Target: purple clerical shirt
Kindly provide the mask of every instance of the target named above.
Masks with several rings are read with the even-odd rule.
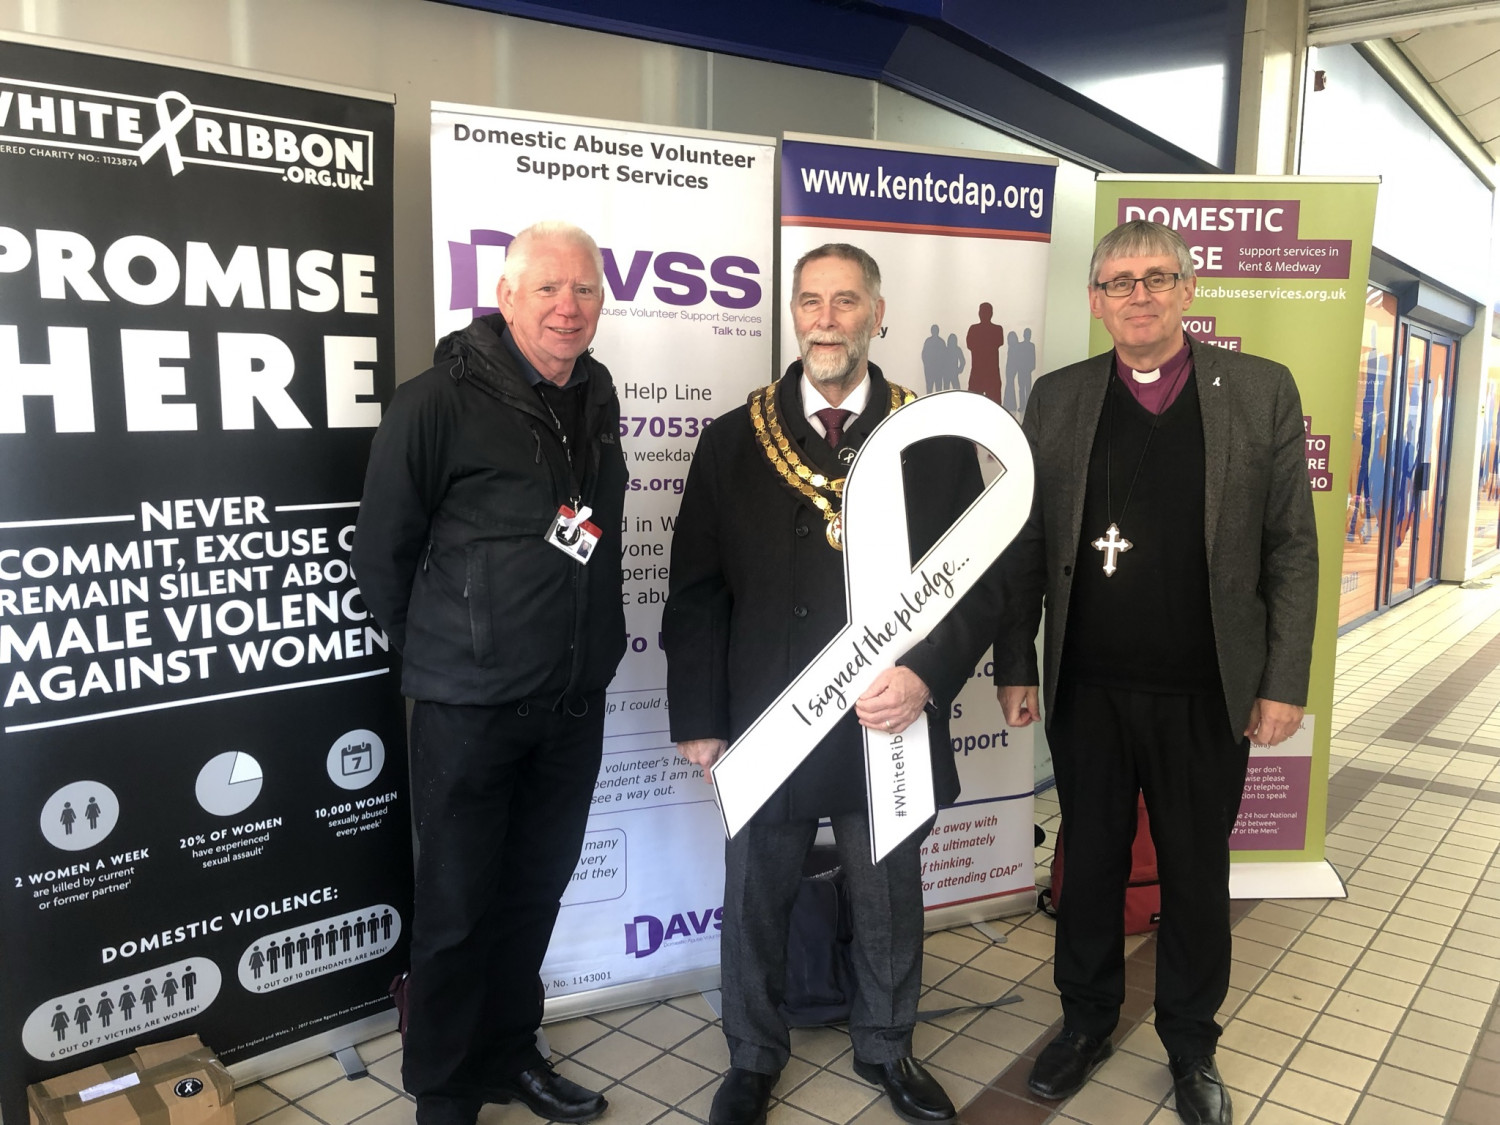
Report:
[[[1133,369],[1116,352],[1115,369],[1124,385],[1144,408],[1153,414],[1159,415],[1173,403],[1180,393],[1192,368],[1192,358],[1189,345],[1185,335],[1182,348],[1173,356],[1161,365],[1158,376],[1154,381],[1142,382],[1134,377]]]

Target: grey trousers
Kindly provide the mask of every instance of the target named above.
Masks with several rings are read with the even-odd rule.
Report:
[[[789,1031],[777,1010],[783,998],[790,913],[798,890],[804,861],[816,835],[817,823],[811,820],[767,825],[749,824],[726,843],[726,884],[721,949],[723,1024],[733,1067],[765,1074],[779,1074],[790,1057]],[[848,1026],[857,1060],[874,1063],[894,1061],[909,1055],[921,986],[923,922],[920,849],[930,824],[914,833],[878,865],[871,864],[868,820],[863,812],[832,817],[832,824],[849,887],[853,913],[853,958],[858,988]]]

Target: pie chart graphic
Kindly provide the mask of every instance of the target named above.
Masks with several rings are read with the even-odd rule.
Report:
[[[263,780],[261,766],[250,754],[238,751],[227,751],[212,758],[199,770],[195,786],[195,795],[198,803],[208,813],[223,817],[237,815],[249,807],[260,794]]]

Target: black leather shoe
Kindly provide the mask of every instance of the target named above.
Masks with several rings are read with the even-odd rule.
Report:
[[[868,1082],[882,1086],[888,1095],[892,1109],[905,1121],[919,1124],[952,1121],[956,1115],[955,1107],[940,1085],[922,1065],[910,1055],[899,1060],[882,1063],[868,1063],[855,1059],[852,1066],[857,1074]]]
[[[1100,1065],[1111,1056],[1113,1049],[1109,1036],[1095,1037],[1064,1028],[1042,1051],[1033,1066],[1028,1081],[1028,1089],[1039,1097],[1050,1100],[1064,1099],[1077,1092]]]
[[[1232,1125],[1232,1106],[1230,1096],[1217,1069],[1213,1055],[1187,1057],[1174,1057],[1169,1060],[1169,1066],[1174,1082],[1174,1091],[1177,1113],[1185,1125]]]
[[[588,1122],[600,1116],[608,1106],[601,1094],[586,1089],[555,1072],[548,1063],[543,1062],[511,1077],[488,1090],[488,1100],[502,1104],[518,1100],[539,1117],[559,1122],[572,1123]]]
[[[764,1125],[771,1093],[779,1078],[779,1074],[764,1074],[740,1068],[731,1067],[713,1099],[709,1119],[710,1125]]]
[[[417,1097],[415,1114],[418,1125],[475,1125],[481,1102],[477,1099],[439,1095]]]

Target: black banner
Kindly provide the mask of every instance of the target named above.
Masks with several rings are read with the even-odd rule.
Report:
[[[26,1083],[194,1031],[229,1064],[379,1012],[404,953],[412,887],[404,719],[387,639],[366,612],[348,561],[369,442],[392,389],[392,106],[382,101],[0,41],[0,777],[0,1113],[21,1122]]]

